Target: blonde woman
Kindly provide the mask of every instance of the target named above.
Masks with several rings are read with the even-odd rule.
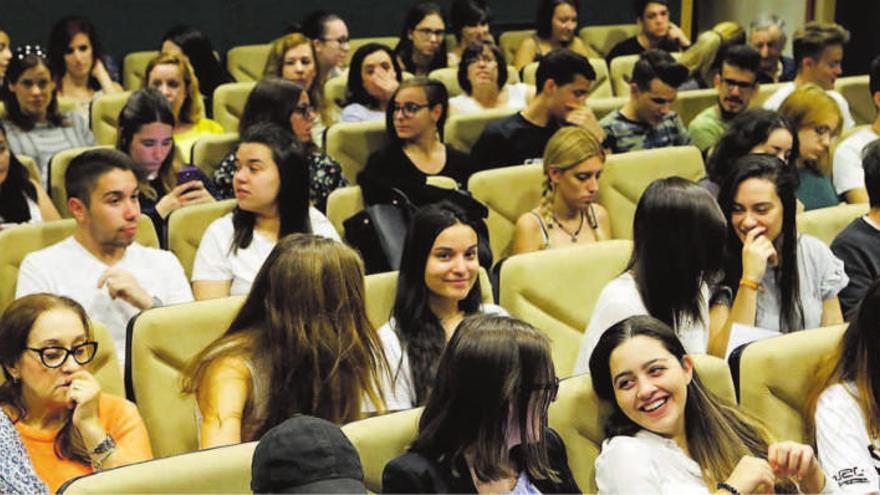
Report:
[[[205,117],[205,111],[199,88],[199,84],[189,60],[185,55],[164,53],[156,56],[148,63],[145,73],[144,87],[156,88],[168,99],[173,111],[175,122],[173,137],[176,145],[184,157],[189,157],[191,148],[200,137],[207,134],[221,134],[225,131],[219,123]]]
[[[553,135],[546,146],[544,156],[544,187],[541,202],[538,207],[520,216],[515,227],[512,253],[516,254],[556,247],[590,243],[611,238],[610,222],[607,211],[600,205],[594,203],[605,158],[601,144],[594,134],[580,127],[563,127]]]

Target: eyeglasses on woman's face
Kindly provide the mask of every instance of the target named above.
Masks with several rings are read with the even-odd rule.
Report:
[[[422,109],[427,108],[431,105],[429,104],[419,104],[412,102],[407,102],[402,104],[394,103],[392,106],[392,115],[396,115],[400,111],[404,117],[408,118],[412,117]]]
[[[98,346],[98,343],[93,341],[87,341],[69,348],[58,346],[50,346],[39,348],[26,347],[25,349],[38,354],[43,365],[48,368],[52,369],[62,367],[69,357],[73,356],[74,361],[81,365],[89,364],[95,358]]]

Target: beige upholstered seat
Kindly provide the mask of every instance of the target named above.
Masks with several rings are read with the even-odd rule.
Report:
[[[445,142],[459,150],[468,153],[487,125],[495,120],[499,120],[512,114],[517,112],[515,109],[502,108],[483,111],[472,114],[450,116],[445,127]]]
[[[326,104],[330,106],[334,112],[340,112],[343,107],[340,103],[344,103],[347,86],[348,73],[328,79],[324,84],[324,99]]]
[[[595,493],[597,489],[594,479],[594,464],[604,437],[603,425],[611,410],[610,404],[600,403],[593,390],[589,375],[580,375],[561,382],[557,401],[550,406],[549,425],[559,433],[565,443],[569,466],[580,489],[585,493]],[[419,408],[393,414],[367,419],[345,425],[342,429],[358,451],[364,471],[366,487],[376,493],[381,491],[382,472],[386,464],[394,458],[404,453],[417,435],[419,419],[423,409]],[[707,388],[724,399],[735,401],[733,386],[729,370],[724,361],[714,357],[701,355],[694,357],[696,369]]]
[[[750,107],[757,108],[762,107],[764,102],[774,93],[782,86],[787,83],[770,83],[768,84],[761,84],[759,90],[758,94],[754,96],[751,102]]]
[[[229,132],[222,134],[209,134],[202,137],[197,140],[193,147],[192,154],[192,163],[212,179],[220,163],[235,147],[239,137],[238,132]]]
[[[385,120],[351,123],[339,123],[332,126],[328,129],[325,141],[327,154],[341,164],[343,175],[350,184],[357,184],[357,174],[364,169],[370,154],[383,148],[386,143]]]
[[[778,440],[805,441],[804,417],[806,402],[823,359],[834,353],[845,330],[845,324],[836,326],[796,332],[778,337],[753,342],[746,347],[742,354],[740,362],[740,398],[741,408],[761,419]]]
[[[650,183],[657,179],[673,176],[679,176],[695,181],[706,175],[701,154],[697,148],[692,146],[681,146],[637,151],[611,155],[607,159],[600,182],[598,200],[608,211],[612,228],[612,239],[632,239],[632,224],[636,206],[641,195]]]
[[[37,183],[41,183],[41,178],[39,168],[36,163],[34,159],[28,156],[22,155],[16,155],[16,157],[19,161],[27,170],[29,178],[37,182]]]
[[[146,76],[145,73],[149,61],[158,55],[159,51],[141,51],[128,53],[123,60],[123,87],[128,91],[134,91],[143,87],[143,83]]]
[[[538,205],[543,188],[543,169],[541,165],[515,165],[508,167],[498,168],[476,173],[469,180],[468,189],[475,198],[487,206],[489,213],[486,222],[488,229],[493,259],[499,260],[509,255],[517,218]]]
[[[239,121],[243,113],[246,101],[256,83],[254,82],[239,82],[233,83],[222,84],[215,89],[213,99],[213,110],[214,120],[221,124],[226,132],[238,132]]]
[[[596,79],[590,87],[589,97],[594,98],[605,98],[614,96],[607,63],[601,58],[588,58],[589,62],[596,73]],[[536,73],[539,62],[532,62],[524,67],[523,72],[523,82],[536,86]]]
[[[836,236],[855,219],[869,212],[869,204],[842,204],[836,206],[812,210],[802,213],[797,216],[798,233],[808,234],[819,239],[829,246]]]
[[[581,29],[579,34],[586,46],[596,52],[603,57],[607,56],[616,44],[639,33],[639,26],[636,24],[621,24],[619,25],[610,25],[588,26]]]
[[[631,254],[632,246],[631,241],[615,240],[580,246],[552,249],[513,256],[506,260],[502,266],[500,278],[500,304],[514,316],[530,323],[550,337],[556,371],[562,377],[570,375],[574,366],[583,333],[586,328],[599,295],[605,285],[624,271]]]
[[[100,145],[115,145],[117,140],[118,130],[119,114],[132,93],[127,91],[125,92],[113,93],[102,95],[95,99],[92,104],[91,111],[91,127],[95,137],[96,143]]]
[[[430,78],[437,79],[446,87],[450,98],[464,93],[458,81],[457,75],[458,73],[458,67],[447,67],[434,70],[429,75]],[[514,66],[508,64],[508,79],[506,84],[515,84],[520,82],[519,74]]]
[[[849,104],[850,110],[855,121],[856,125],[871,124],[875,120],[876,110],[874,102],[869,86],[869,75],[839,77],[835,82],[835,89],[842,94]]]
[[[48,167],[48,193],[52,201],[62,218],[70,218],[71,216],[67,203],[68,199],[65,182],[65,173],[71,161],[80,154],[86,151],[102,148],[109,148],[113,146],[96,146],[94,147],[86,147],[72,148],[58,152],[51,157]]]
[[[532,28],[527,30],[521,30],[507,31],[501,34],[498,40],[498,44],[505,58],[508,62],[512,62],[521,43],[527,38],[535,35],[536,31]]]
[[[69,219],[17,226],[0,231],[0,314],[14,298],[19,267],[25,256],[30,253],[44,248],[61,241],[74,233],[76,226],[75,220]],[[138,228],[135,238],[137,242],[146,246],[158,248],[159,244],[154,227],[148,216],[141,215],[139,219]]]
[[[67,495],[118,494],[171,493],[182,494],[227,493],[231,494],[250,493],[251,463],[257,441],[243,444],[222,447],[173,456],[102,471],[78,478],[64,485],[58,492]]]
[[[211,203],[187,206],[172,212],[168,219],[168,248],[179,259],[188,279],[191,275],[193,265],[196,253],[204,233],[207,228],[213,221],[231,211],[235,206],[237,202],[233,199]]]
[[[717,89],[711,88],[709,89],[702,89],[683,91],[678,92],[677,99],[671,104],[671,110],[678,114],[685,126],[689,125],[693,118],[705,109],[716,104],[718,97]]]
[[[358,48],[369,43],[378,43],[386,46],[393,50],[396,46],[399,40],[398,36],[387,36],[385,37],[375,37],[355,38],[349,39],[349,50],[346,59],[346,64],[350,63],[352,57]]]
[[[271,44],[258,44],[256,45],[244,45],[231,48],[227,53],[227,69],[230,75],[238,82],[253,82],[262,79],[264,73],[264,69],[271,49]]]

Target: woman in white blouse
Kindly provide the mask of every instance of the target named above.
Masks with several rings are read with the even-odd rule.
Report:
[[[508,65],[501,51],[492,41],[482,41],[467,46],[462,53],[462,58],[458,70],[458,81],[464,93],[450,99],[450,111],[454,114],[467,114],[495,108],[523,109],[536,92],[533,87],[522,83],[508,84]]]
[[[196,299],[202,299],[247,294],[259,269],[279,239],[293,232],[312,233],[339,241],[339,236],[327,218],[309,204],[309,178],[307,161],[290,131],[271,124],[257,124],[245,130],[237,150],[237,168],[233,181],[237,205],[234,211],[214,221],[207,229],[198,248],[192,272],[193,290]]]
[[[759,421],[742,413],[733,405],[716,396],[702,384],[691,358],[670,326],[650,316],[634,316],[616,324],[605,332],[596,347],[589,364],[594,389],[600,398],[611,403],[613,411],[605,425],[606,437],[595,466],[597,485],[600,493],[709,493],[737,495],[741,493],[823,493],[834,490],[834,483],[828,483],[811,447],[790,441],[777,443]]]

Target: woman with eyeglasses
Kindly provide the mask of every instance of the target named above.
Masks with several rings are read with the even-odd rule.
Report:
[[[419,421],[418,434],[407,453],[392,460],[383,470],[382,493],[503,493],[526,494],[549,493],[581,493],[568,465],[564,442],[558,434],[547,427],[548,409],[557,396],[559,384],[552,362],[548,338],[529,324],[513,318],[493,315],[478,315],[467,318],[458,326],[439,362],[434,387]]]
[[[5,381],[0,387],[0,407],[14,424],[28,452],[37,474],[53,494],[67,480],[97,471],[151,459],[152,453],[146,429],[135,405],[120,397],[101,392],[101,386],[87,365],[94,359],[98,348],[85,311],[77,302],[65,297],[46,294],[35,294],[15,300],[5,311],[0,319],[0,364],[3,368]]]
[[[445,34],[446,25],[441,8],[437,4],[430,2],[424,2],[413,6],[406,14],[399,42],[394,50],[395,55],[402,70],[418,76],[427,76],[431,71],[448,66]]]
[[[346,58],[349,48],[349,32],[346,24],[337,14],[323,10],[318,10],[310,13],[305,16],[302,23],[302,33],[311,40],[317,61],[317,65],[320,70],[319,81],[326,81],[330,78],[345,74]]]
[[[386,111],[386,132],[389,144],[369,157],[366,167],[358,176],[358,182],[362,188],[365,201],[369,204],[385,202],[393,188],[403,192],[414,204],[425,204],[433,201],[425,191],[426,178],[430,176],[444,176],[454,179],[461,187],[465,187],[472,167],[470,156],[442,142],[444,125],[448,114],[448,94],[444,85],[436,80],[424,78],[413,78],[402,83],[394,94]]]
[[[796,196],[804,204],[806,211],[838,205],[840,201],[831,181],[831,163],[829,151],[832,139],[839,135],[842,129],[843,121],[839,106],[822,88],[814,84],[808,84],[798,88],[789,95],[778,109],[779,113],[788,119],[796,133],[799,146],[798,158],[793,162],[796,167],[799,181]]]
[[[462,52],[457,77],[459,84],[465,92],[450,99],[450,111],[455,114],[468,114],[494,108],[504,108],[523,109],[534,94],[534,88],[524,83],[508,84],[508,66],[501,50],[492,41],[480,41],[467,46]]]

